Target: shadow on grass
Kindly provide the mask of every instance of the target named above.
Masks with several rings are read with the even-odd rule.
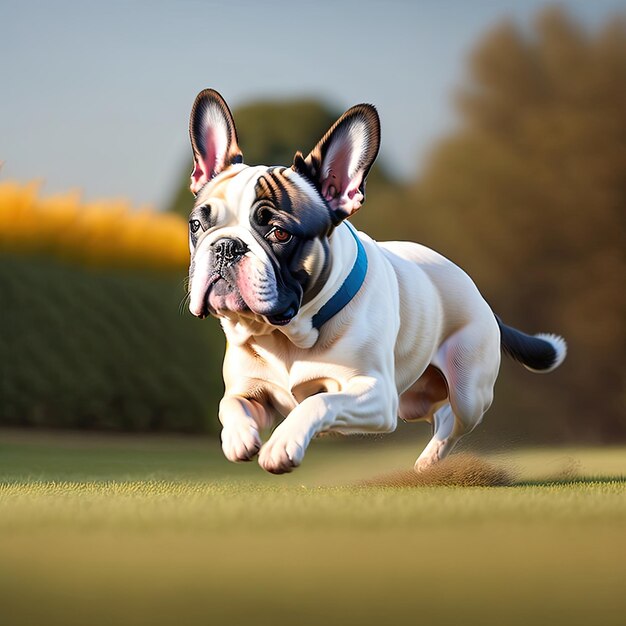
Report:
[[[467,487],[489,487],[512,486],[515,481],[515,474],[508,469],[485,460],[475,455],[464,453],[460,453],[449,457],[419,472],[412,470],[399,470],[366,480],[359,483],[360,486],[375,487],[417,487],[440,486]]]
[[[358,483],[359,486],[372,487],[435,487],[439,486],[464,487],[546,487],[589,484],[617,484],[626,483],[626,475],[608,476],[580,476],[573,472],[567,471],[536,479],[521,480],[516,469],[492,462],[472,454],[463,453],[451,456],[420,472],[412,470],[399,470],[374,477]]]

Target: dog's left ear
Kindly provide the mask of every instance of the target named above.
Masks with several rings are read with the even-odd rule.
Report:
[[[349,109],[338,119],[305,159],[300,151],[295,154],[292,168],[312,181],[334,212],[338,222],[350,216],[359,209],[365,198],[365,185],[366,177],[377,155],[380,144],[380,121],[375,107],[368,104],[360,104]]]
[[[191,175],[190,189],[196,195],[203,185],[230,165],[243,162],[243,157],[238,144],[237,134],[232,114],[226,102],[218,92],[212,89],[206,89],[198,94],[192,108],[189,127],[190,136],[194,157],[194,169]]]

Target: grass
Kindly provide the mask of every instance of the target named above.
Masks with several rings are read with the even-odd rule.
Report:
[[[283,478],[263,474],[256,464],[236,465],[226,463],[215,440],[0,432],[0,624],[8,626],[28,624],[279,624],[560,624],[622,624],[626,609],[623,581],[626,576],[626,447],[517,450],[489,456],[486,461],[460,455],[430,486],[409,481],[401,470],[411,465],[420,447],[415,441],[404,444],[386,440],[345,445],[335,441],[315,442],[301,469]],[[484,476],[488,485],[490,466],[508,477],[508,487],[445,486],[446,475],[477,485],[466,477]]]

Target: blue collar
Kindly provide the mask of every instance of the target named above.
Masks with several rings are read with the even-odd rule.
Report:
[[[354,238],[357,246],[357,255],[353,267],[341,286],[338,290],[322,307],[312,318],[312,323],[313,327],[319,330],[326,322],[342,310],[352,299],[357,293],[361,287],[365,279],[368,266],[368,259],[364,248],[353,227],[348,224],[348,229]]]

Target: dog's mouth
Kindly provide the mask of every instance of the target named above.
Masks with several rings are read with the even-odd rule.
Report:
[[[207,294],[211,289],[215,283],[216,283],[220,280],[226,280],[223,275],[219,272],[214,272],[209,279],[207,289]]]
[[[240,313],[249,310],[237,286],[236,282],[225,273],[215,271],[211,276],[208,282],[205,299],[208,314],[218,314],[224,311]]]
[[[298,314],[298,308],[292,305],[279,312],[262,314],[255,312],[248,306],[237,288],[225,277],[219,274],[215,274],[210,278],[205,299],[205,308],[199,317],[204,318],[210,315],[219,316],[225,312],[251,315],[257,318],[259,314],[266,319],[268,323],[274,326],[286,326]]]
[[[211,316],[218,317],[229,317],[233,314],[244,317],[249,317],[259,322],[263,321],[272,326],[281,327],[289,324],[299,311],[299,303],[292,297],[265,299],[261,297],[267,293],[267,288],[254,284],[250,278],[250,274],[227,267],[213,268],[205,284],[204,295],[201,301],[196,301],[192,313],[201,319]]]
[[[288,324],[297,315],[297,310],[294,306],[290,306],[284,311],[278,314],[270,315],[266,315],[266,318],[270,324],[277,326],[283,326]]]
[[[210,316],[219,316],[220,312],[227,311],[240,312],[248,308],[235,285],[222,273],[218,271],[214,271],[210,276],[207,282],[201,306],[191,312],[201,320]]]

